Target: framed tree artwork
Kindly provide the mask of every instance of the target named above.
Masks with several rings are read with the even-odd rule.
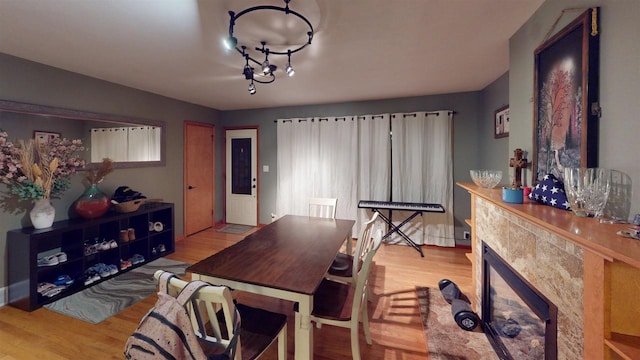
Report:
[[[534,185],[550,172],[562,180],[565,167],[597,167],[599,104],[598,103],[599,29],[599,8],[591,8],[581,13],[577,18],[551,38],[538,47],[535,51],[533,155],[532,164]]]

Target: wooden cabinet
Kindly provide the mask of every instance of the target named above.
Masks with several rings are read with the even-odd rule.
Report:
[[[174,205],[167,203],[150,203],[142,206],[139,210],[129,213],[110,212],[98,219],[72,219],[55,222],[51,228],[37,230],[33,228],[25,228],[8,231],[7,236],[8,279],[9,287],[8,295],[10,304],[21,309],[30,311],[89,287],[153,260],[173,252],[175,248],[174,223]],[[74,281],[58,294],[50,297],[38,293],[38,285],[42,283],[54,283],[57,278],[66,275]],[[116,265],[118,272],[87,282],[88,270],[98,264]],[[37,261],[43,257],[63,253],[67,260],[54,265],[39,266]],[[139,259],[130,267],[121,270],[121,261],[126,261],[133,258]],[[110,246],[99,246],[104,242]]]

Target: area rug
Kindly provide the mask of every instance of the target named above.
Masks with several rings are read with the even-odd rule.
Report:
[[[486,336],[479,327],[472,331],[466,331],[460,328],[456,323],[451,312],[451,306],[446,302],[439,289],[423,287],[416,287],[416,291],[430,358],[432,360],[480,360],[499,359]]]
[[[229,224],[220,229],[216,230],[219,232],[229,233],[236,234],[242,234],[254,228],[253,226],[234,224]]]
[[[185,269],[191,264],[161,258],[134,269],[74,294],[44,306],[47,309],[94,324],[99,323],[138,302],[156,293],[156,281],[152,275],[158,270],[164,270],[172,272],[179,276],[186,275]]]

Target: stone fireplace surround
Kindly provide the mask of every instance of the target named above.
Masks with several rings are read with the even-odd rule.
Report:
[[[635,319],[640,318],[640,241],[619,237],[614,234],[625,225],[601,224],[595,219],[577,217],[570,212],[526,201],[522,204],[507,204],[502,202],[500,189],[482,189],[471,183],[458,183],[471,194],[471,218],[467,221],[472,229],[472,253],[474,294],[472,300],[476,311],[480,313],[482,289],[482,245],[483,241],[535,288],[557,306],[557,346],[559,359],[581,359],[640,358],[640,324]]]
[[[557,339],[559,359],[582,358],[583,338],[582,334],[583,314],[583,279],[582,268],[583,264],[582,249],[565,240],[529,223],[481,198],[476,201],[476,220],[474,228],[476,239],[474,254],[480,255],[482,252],[480,239],[486,243],[516,271],[558,308]],[[481,284],[481,271],[477,270],[476,275],[477,284]],[[480,303],[481,296],[480,287],[476,287],[476,297]],[[480,264],[482,260],[477,258],[476,264]]]

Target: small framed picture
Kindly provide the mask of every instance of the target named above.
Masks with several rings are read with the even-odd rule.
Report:
[[[38,146],[48,143],[51,140],[60,137],[60,133],[52,132],[38,131],[34,131],[34,137],[35,141]]]
[[[509,110],[509,106],[507,105],[495,111],[494,115],[495,119],[495,124],[494,129],[495,127],[494,137],[496,138],[509,137],[509,125],[510,121]]]

